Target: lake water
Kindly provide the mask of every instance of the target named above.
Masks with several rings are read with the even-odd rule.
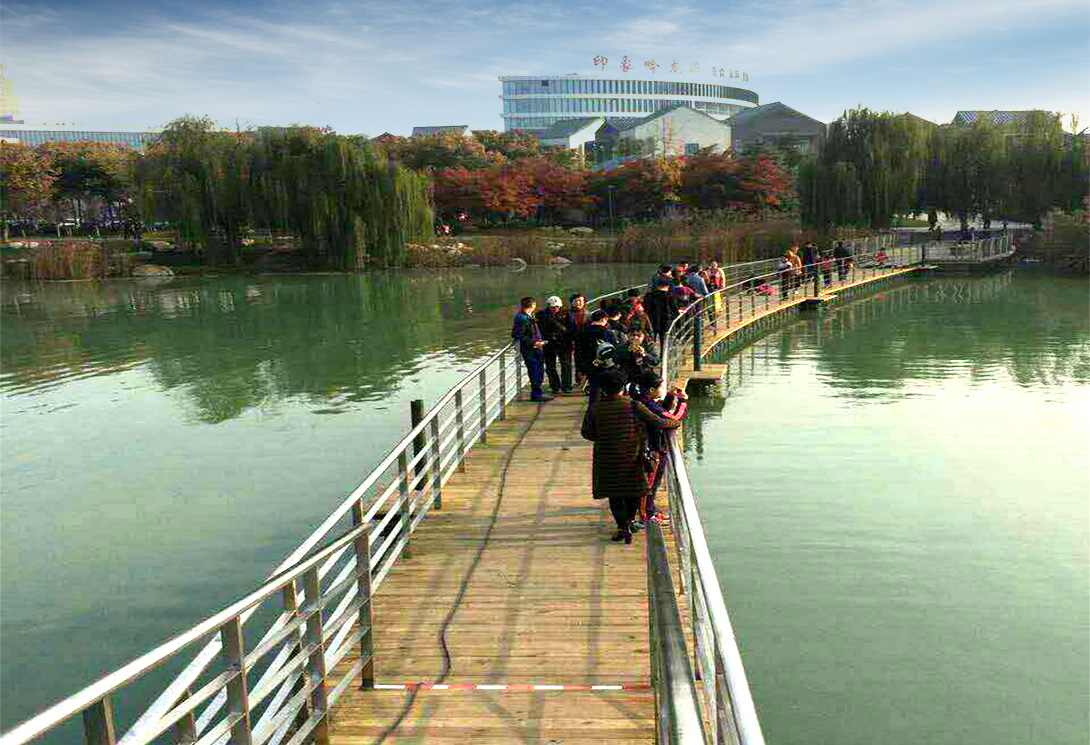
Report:
[[[775,332],[735,355],[719,395],[698,403],[686,431],[690,474],[768,743],[1011,745],[1024,743],[1085,744],[1090,736],[1090,582],[1088,547],[1090,496],[1090,313],[1087,281],[1007,274],[975,279],[940,279],[898,285]]]
[[[687,429],[688,455],[706,526],[769,743],[1084,743],[1088,724],[1088,447],[1090,339],[1086,281],[1002,275],[899,285],[770,335],[736,356],[721,394],[697,405]],[[171,281],[0,285],[0,668],[4,730],[211,613],[253,587],[324,518],[407,430],[410,399],[435,400],[506,340],[513,301],[525,294],[597,294],[647,279],[649,267],[577,267],[565,270],[418,272],[396,274],[177,279]]]
[[[408,430],[410,399],[423,398],[427,407],[509,339],[510,321],[520,296],[583,293],[590,297],[646,281],[652,266],[581,266],[555,269],[436,271],[347,275],[251,277],[0,285],[0,569],[0,729],[10,727],[225,606],[253,588],[325,518]],[[125,702],[113,702],[124,720]]]

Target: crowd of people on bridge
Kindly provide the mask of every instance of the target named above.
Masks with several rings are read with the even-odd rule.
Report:
[[[687,411],[687,396],[679,387],[670,388],[658,373],[663,339],[673,320],[698,298],[725,287],[726,275],[715,261],[704,267],[684,261],[671,265],[663,264],[649,282],[647,292],[632,288],[603,303],[600,309],[588,312],[584,294],[571,294],[566,305],[559,296],[549,296],[540,309],[534,297],[522,297],[512,328],[512,338],[516,341],[530,380],[530,400],[545,403],[560,395],[587,395],[588,404],[582,427],[583,437],[594,442],[592,489],[594,498],[607,500],[617,528],[612,540],[631,544],[633,535],[650,521],[663,522],[669,519],[654,503],[663,476],[668,446],[665,431],[679,426]],[[546,380],[552,395],[544,392]]]

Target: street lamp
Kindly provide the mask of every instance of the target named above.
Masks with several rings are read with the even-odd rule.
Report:
[[[616,225],[614,211],[613,195],[615,188],[613,185],[608,185],[609,206],[611,227],[612,233],[616,235]]]

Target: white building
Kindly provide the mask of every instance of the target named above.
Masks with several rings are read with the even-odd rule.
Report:
[[[504,126],[505,131],[518,129],[532,131],[544,130],[563,120],[598,117],[646,117],[662,110],[679,106],[694,109],[713,117],[724,119],[760,102],[757,93],[750,90],[714,83],[578,75],[560,76],[501,76]]]
[[[731,148],[731,125],[692,108],[678,105],[641,119],[610,119],[596,132],[599,145],[606,144],[616,153],[620,151],[642,155],[678,155],[693,154],[703,149],[715,147],[716,152],[725,152]],[[617,147],[619,141],[627,141],[627,147]]]
[[[595,141],[597,133],[607,121],[604,117],[588,117],[573,119],[563,120],[546,129],[535,132],[543,147],[555,147],[579,151],[580,155],[585,155],[585,149],[588,144]]]

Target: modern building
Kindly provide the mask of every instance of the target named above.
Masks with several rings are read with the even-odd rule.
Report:
[[[560,76],[501,76],[504,126],[505,131],[524,130],[535,132],[545,130],[563,120],[580,118],[609,117],[644,118],[664,109],[687,106],[715,118],[727,118],[759,102],[758,94],[753,91],[719,84],[647,79],[621,78],[575,74]]]
[[[450,134],[455,134],[461,136],[469,136],[471,128],[467,125],[438,125],[436,126],[413,126],[411,137],[426,136],[432,136]]]
[[[732,148],[737,152],[763,144],[794,149],[803,153],[818,152],[826,135],[826,125],[778,101],[740,111],[729,119],[732,131]]]
[[[0,64],[0,122],[10,124],[17,123],[21,123],[19,116],[19,107],[18,100],[14,91],[14,80],[4,77],[2,66]]]
[[[15,142],[34,147],[49,142],[66,142],[89,141],[123,145],[138,151],[144,150],[159,134],[155,132],[93,131],[81,130],[49,130],[26,127],[14,127],[6,126],[0,129],[0,137],[6,142]]]

